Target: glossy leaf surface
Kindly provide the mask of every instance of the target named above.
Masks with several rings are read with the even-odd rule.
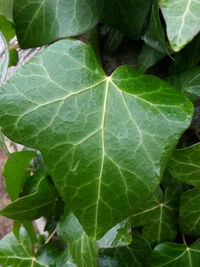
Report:
[[[141,74],[141,73],[126,66],[118,68],[110,77],[106,77],[98,63],[91,48],[79,41],[63,40],[50,46],[32,61],[20,69],[1,90],[0,99],[0,124],[5,135],[19,143],[39,149],[42,153],[55,183],[62,197],[73,211],[88,234],[93,237],[99,239],[112,227],[126,218],[133,212],[133,206],[149,196],[158,184],[172,150],[176,144],[181,134],[189,125],[193,109],[191,103],[180,93],[166,83],[155,77]]]
[[[170,44],[173,50],[177,52],[183,48],[187,43],[191,41],[196,34],[200,31],[200,0],[161,0],[160,3],[163,15],[166,23],[167,29],[167,33]]]

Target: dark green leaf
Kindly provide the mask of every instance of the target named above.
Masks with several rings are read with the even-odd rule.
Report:
[[[165,57],[165,54],[160,52],[153,48],[144,44],[140,53],[137,60],[137,68],[142,72],[146,72],[150,67],[154,65],[159,61]]]
[[[183,233],[194,236],[200,236],[200,208],[199,210],[200,204],[200,188],[195,188],[193,189],[188,191],[183,194],[181,198],[180,211],[180,226]]]
[[[47,181],[43,178],[39,183],[36,192],[30,195],[20,198],[8,205],[0,211],[0,215],[3,216],[16,220],[31,220],[36,219],[40,217],[49,213],[56,204],[58,196],[57,195],[54,189],[49,185]]]
[[[120,31],[134,39],[138,39],[141,35],[143,31],[146,22],[147,16],[150,10],[152,0],[125,0],[121,1],[117,0],[110,0],[108,1],[104,1],[103,16],[102,21],[106,24]]]
[[[89,239],[89,238],[83,229],[76,217],[71,213],[69,213],[60,221],[57,227],[57,233],[60,238],[68,244],[70,253],[72,256],[73,260],[77,266],[88,267],[88,266],[93,267],[97,266],[98,248],[97,243],[94,241]]]
[[[191,41],[194,36],[200,31],[200,1],[192,0],[178,0],[180,1],[172,0],[161,0],[160,3],[162,11],[167,27],[167,33],[170,44],[173,50],[177,52],[183,48],[187,43]]]
[[[144,262],[146,258],[151,252],[151,247],[149,243],[141,235],[134,231],[133,236],[133,241],[131,245],[126,247],[107,249],[101,250],[100,255],[100,267],[142,267],[144,266]]]
[[[18,266],[29,267],[50,267],[47,265],[45,265],[41,263],[37,260],[33,254],[32,247],[30,240],[25,230],[23,228],[20,233],[20,242],[16,239],[13,233],[10,233],[5,236],[0,242],[0,264],[2,264],[2,267],[14,267]]]
[[[177,267],[181,266],[188,267],[199,267],[200,259],[200,242],[198,241],[189,246],[168,242],[157,245],[149,259],[147,266],[150,267],[165,267],[163,266],[170,267]]]
[[[174,76],[167,78],[167,82],[168,82],[174,86],[175,88],[179,89],[183,92],[191,94],[196,96],[200,96],[200,67],[196,67],[182,73],[176,76]]]
[[[16,26],[16,31],[19,43],[21,48],[35,47],[43,45],[51,42],[55,40],[60,38],[78,35],[87,31],[93,28],[99,19],[101,8],[101,1],[95,0],[70,0],[72,1],[60,0],[57,1],[53,0],[45,0],[43,1],[39,0],[35,1],[29,0],[18,0],[14,2],[14,19]]]
[[[147,45],[157,50],[161,53],[165,54],[167,51],[165,40],[165,33],[162,25],[160,20],[159,9],[158,0],[154,0],[153,2],[150,19],[148,27],[143,37],[142,38]]]
[[[176,179],[184,183],[196,186],[200,186],[200,156],[199,158],[200,150],[200,145],[199,143],[192,146],[186,148],[175,150],[170,160],[168,165],[168,169],[172,176]]]
[[[16,200],[19,196],[20,192],[22,192],[23,186],[26,180],[29,176],[30,175],[30,171],[28,168],[31,160],[36,156],[35,152],[31,151],[22,151],[18,152],[12,153],[10,159],[9,157],[4,167],[3,175],[5,179],[5,181],[6,189],[11,199],[12,200]]]
[[[142,205],[140,207],[135,214],[130,217],[133,227],[142,226],[143,224],[143,235],[149,242],[154,243],[158,243],[162,241],[173,241],[176,237],[177,231],[176,227],[175,212],[179,206],[179,201],[181,189],[179,186],[172,186],[166,188],[164,196],[161,189],[158,189],[152,198],[151,198]]]
[[[130,67],[123,66],[117,69],[110,77],[106,77],[98,63],[91,48],[81,42],[72,40],[64,40],[51,45],[33,60],[19,70],[5,85],[1,90],[0,99],[0,124],[5,135],[16,142],[39,149],[42,153],[55,183],[62,197],[78,218],[87,233],[94,238],[100,239],[109,229],[129,216],[137,205],[151,194],[158,184],[170,155],[183,131],[189,126],[193,111],[192,104],[179,92],[163,81],[153,76],[143,75]]]

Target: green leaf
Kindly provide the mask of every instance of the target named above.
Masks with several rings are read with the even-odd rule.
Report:
[[[144,44],[140,53],[137,59],[137,66],[138,70],[142,72],[146,72],[150,67],[154,65],[159,61],[163,59],[166,55],[165,54],[160,52],[153,48]]]
[[[180,211],[180,227],[182,232],[189,235],[196,236],[200,237],[200,212],[199,208],[200,204],[200,188],[195,188],[193,189],[188,191],[183,194],[181,198]]]
[[[4,166],[3,176],[5,180],[6,189],[11,199],[12,200],[16,200],[19,196],[20,192],[22,192],[23,186],[26,180],[29,176],[30,174],[30,170],[28,170],[29,165],[31,160],[36,156],[35,152],[31,151],[19,151],[21,152],[16,152],[11,154],[11,156],[7,161]]]
[[[48,43],[52,42],[57,39],[65,37],[74,36],[84,33],[93,28],[99,20],[101,8],[101,1],[95,0],[74,0],[70,1],[62,0],[55,1],[55,0],[34,1],[30,0],[18,0],[14,2],[14,18],[18,40],[20,45],[20,47],[24,48],[41,46]]]
[[[135,231],[133,234],[133,241],[131,245],[126,247],[107,249],[101,250],[100,253],[100,262],[99,266],[102,267],[120,267],[124,266],[135,267],[143,267],[144,265],[145,258],[151,253],[151,247],[147,240]]]
[[[0,30],[3,34],[8,44],[9,44],[9,42],[15,35],[15,31],[13,23],[5,18],[5,17],[0,15]]]
[[[175,212],[179,206],[179,201],[181,188],[178,186],[170,186],[172,187],[167,187],[164,195],[160,188],[156,191],[152,198],[151,198],[142,205],[140,207],[135,214],[130,217],[131,222],[133,227],[143,226],[143,235],[149,242],[153,243],[158,243],[162,241],[173,241],[176,237],[177,232],[176,225],[176,221]]]
[[[175,150],[170,160],[168,165],[168,169],[172,176],[176,179],[184,183],[196,186],[200,186],[200,159],[199,155],[200,151],[200,143],[181,149]]]
[[[32,250],[32,246],[29,238],[25,230],[23,228],[20,233],[20,242],[16,239],[13,233],[10,233],[5,236],[1,241],[0,239],[0,264],[2,264],[2,267],[14,267],[18,266],[35,267],[48,267],[48,266],[41,263],[37,260],[33,254]]]
[[[102,18],[102,22],[122,32],[130,37],[134,39],[139,39],[145,26],[146,20],[151,7],[152,0],[123,0],[123,2],[118,0],[111,0],[107,1],[104,1],[104,4]]]
[[[132,237],[131,226],[129,220],[124,220],[124,221],[118,224],[109,230],[98,242],[99,248],[109,248],[125,246],[129,245],[132,241]]]
[[[7,20],[12,21],[13,21],[13,4],[14,0],[0,0],[0,15],[4,16]]]
[[[117,69],[110,77],[106,77],[98,63],[91,48],[81,42],[72,40],[64,40],[51,45],[38,56],[19,70],[4,86],[1,90],[0,99],[0,124],[5,135],[16,142],[39,149],[42,153],[48,168],[61,196],[80,221],[88,235],[98,240],[112,227],[126,218],[131,214],[135,206],[148,197],[157,186],[162,175],[169,157],[183,131],[189,126],[193,110],[192,104],[179,92],[163,81],[153,76],[143,75],[130,67],[123,66]]]
[[[161,53],[164,53],[165,55],[167,48],[166,49],[165,37],[165,33],[162,25],[160,20],[159,9],[158,0],[154,0],[152,6],[150,19],[148,27],[143,37],[142,38],[147,45],[157,50]]]
[[[9,61],[9,56],[6,40],[0,30],[0,86],[3,81],[4,81],[7,74],[7,72]]]
[[[167,78],[167,82],[168,82],[174,86],[175,88],[179,89],[183,92],[191,94],[196,96],[200,96],[200,67],[196,67],[184,72],[179,74],[180,75],[169,77]]]
[[[187,43],[191,41],[196,34],[200,31],[200,1],[192,0],[178,0],[180,1],[172,0],[160,0],[161,9],[167,26],[167,33],[170,44],[173,50],[177,52],[183,48]]]
[[[199,267],[200,257],[200,242],[198,241],[189,246],[186,246],[186,245],[167,242],[163,243],[160,244],[155,247],[153,252],[149,259],[147,266],[150,267],[159,267],[164,266],[171,267],[186,266],[195,267]]]
[[[89,266],[93,267],[97,266],[98,248],[97,243],[94,241],[89,239],[89,238],[85,232],[77,219],[73,214],[74,213],[70,213],[63,217],[62,219],[58,224],[57,229],[57,233],[60,238],[68,244],[70,253],[72,256],[74,263],[78,266],[86,267]]]
[[[18,199],[0,210],[0,215],[11,219],[18,220],[33,220],[38,218],[49,213],[56,204],[58,196],[57,195],[53,187],[52,189],[45,178],[43,178],[39,183],[36,191],[32,194]]]

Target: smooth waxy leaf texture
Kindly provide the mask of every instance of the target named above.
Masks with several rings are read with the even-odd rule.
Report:
[[[193,189],[188,191],[183,194],[181,198],[180,211],[180,226],[183,233],[194,236],[200,236],[200,208],[199,210],[200,204],[200,188],[195,188]]]
[[[3,176],[5,179],[6,189],[11,199],[12,200],[16,200],[19,196],[19,194],[22,190],[24,183],[29,176],[30,174],[30,170],[28,170],[29,165],[31,160],[36,156],[35,152],[31,151],[19,151],[21,152],[16,152],[11,154],[10,158],[9,158],[4,166]]]
[[[30,240],[25,230],[23,228],[20,233],[20,242],[16,239],[13,233],[10,233],[5,236],[0,242],[0,264],[4,267],[9,267],[7,266],[13,267],[17,266],[36,267],[48,267],[50,266],[41,263],[37,260],[33,254],[32,249],[32,245]]]
[[[72,0],[68,1],[64,0],[45,0],[43,1],[39,0],[35,1],[29,0],[19,0],[14,2],[14,19],[16,26],[16,31],[18,39],[20,46],[24,48],[40,46],[51,42],[57,39],[62,38],[68,36],[74,36],[86,32],[90,29],[94,27],[97,22],[98,22],[101,8],[101,1],[95,0]]]
[[[200,67],[196,67],[184,72],[179,74],[180,75],[170,77],[166,80],[170,83],[176,88],[181,90],[183,92],[191,94],[196,96],[200,96]]]
[[[169,267],[186,266],[195,267],[199,267],[200,257],[200,242],[198,241],[189,246],[186,246],[186,245],[167,242],[166,243],[162,243],[156,246],[152,254],[149,259],[147,266],[152,267],[159,267],[164,266]]]
[[[53,208],[57,201],[58,196],[57,195],[53,187],[52,189],[45,178],[43,178],[38,184],[37,190],[32,194],[30,195],[25,196],[14,201],[1,210],[0,209],[0,214],[1,216],[5,216],[11,219],[18,220],[33,220],[38,218],[42,216],[43,215],[47,215]]]
[[[143,226],[143,235],[149,242],[154,243],[158,243],[162,241],[173,241],[176,237],[177,232],[176,225],[176,221],[175,212],[178,208],[179,204],[180,192],[180,187],[175,185],[172,187],[167,187],[164,195],[160,188],[156,191],[152,198],[148,200],[142,205],[140,207],[134,215],[130,217],[132,223],[132,227]]]
[[[91,48],[81,42],[72,40],[63,40],[50,46],[32,61],[20,69],[16,75],[7,82],[1,90],[0,99],[0,124],[4,133],[12,139],[27,146],[39,149],[42,153],[55,183],[62,197],[76,215],[88,234],[95,238],[100,238],[112,227],[132,213],[133,206],[149,196],[158,184],[169,156],[184,129],[189,125],[193,109],[191,103],[180,93],[166,83],[155,77],[141,74],[141,73],[126,66],[118,68],[110,77],[106,77],[98,63]]]
[[[191,41],[194,36],[200,31],[200,0],[161,0],[160,3],[162,11],[167,27],[167,33],[170,44],[173,50],[177,52],[183,48],[187,43]]]
[[[100,251],[100,259],[99,266],[102,267],[108,266],[109,267],[120,267],[124,266],[133,267],[140,267],[144,266],[144,264],[146,257],[152,252],[151,247],[149,243],[146,239],[136,232],[134,230],[133,235],[133,241],[131,245],[125,247],[108,249],[104,249]]]
[[[89,266],[93,267],[97,266],[98,250],[98,246],[96,242],[92,240],[90,240],[77,219],[72,213],[69,213],[69,214],[62,218],[57,227],[57,233],[60,238],[65,241],[69,248],[70,253],[73,259],[73,262],[78,266],[86,267]]]
[[[199,143],[192,146],[183,149],[175,150],[172,156],[168,165],[168,169],[172,176],[176,179],[184,183],[196,186],[200,186],[200,156],[199,158],[200,150],[200,145]]]

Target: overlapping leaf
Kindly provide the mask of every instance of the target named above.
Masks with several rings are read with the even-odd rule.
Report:
[[[51,45],[37,57],[19,70],[17,74],[1,88],[0,101],[0,124],[5,134],[17,142],[41,150],[48,167],[60,194],[78,218],[88,234],[95,238],[100,238],[112,227],[130,215],[133,211],[133,207],[148,197],[158,184],[169,156],[184,129],[189,125],[193,109],[191,103],[180,93],[164,82],[153,76],[143,75],[129,67],[120,67],[110,77],[106,77],[95,58],[93,51],[86,45],[78,41],[64,40]]]
[[[13,233],[10,233],[5,236],[0,242],[0,264],[4,267],[9,267],[7,266],[13,267],[17,266],[36,267],[50,267],[47,265],[43,264],[38,261],[34,255],[32,250],[32,246],[29,238],[25,230],[23,229],[22,228],[20,235],[20,242],[16,239]]]
[[[200,186],[200,156],[199,158],[200,150],[200,145],[199,143],[192,146],[183,149],[175,150],[172,156],[168,165],[168,169],[173,177],[178,180],[184,183],[196,186]]]
[[[161,0],[160,3],[163,15],[166,23],[167,29],[167,33],[170,44],[172,48],[176,52],[182,49],[200,30],[200,1],[198,0]]]
[[[162,243],[156,246],[152,254],[149,259],[147,266],[150,267],[162,267],[166,266],[169,267],[186,266],[195,267],[199,267],[200,257],[200,241],[198,241],[189,246],[188,246],[181,244],[166,242],[167,243]]]
[[[172,241],[175,239],[177,232],[175,212],[179,209],[179,201],[181,189],[178,185],[175,184],[171,187],[167,187],[165,191],[165,196],[160,188],[158,189],[152,198],[151,198],[142,205],[140,207],[135,214],[130,217],[133,227],[143,226],[143,235],[149,242],[154,243],[158,243],[162,241]]]
[[[200,208],[199,210],[200,204],[200,188],[194,188],[184,193],[181,198],[180,213],[180,226],[183,233],[194,236],[200,236]]]

